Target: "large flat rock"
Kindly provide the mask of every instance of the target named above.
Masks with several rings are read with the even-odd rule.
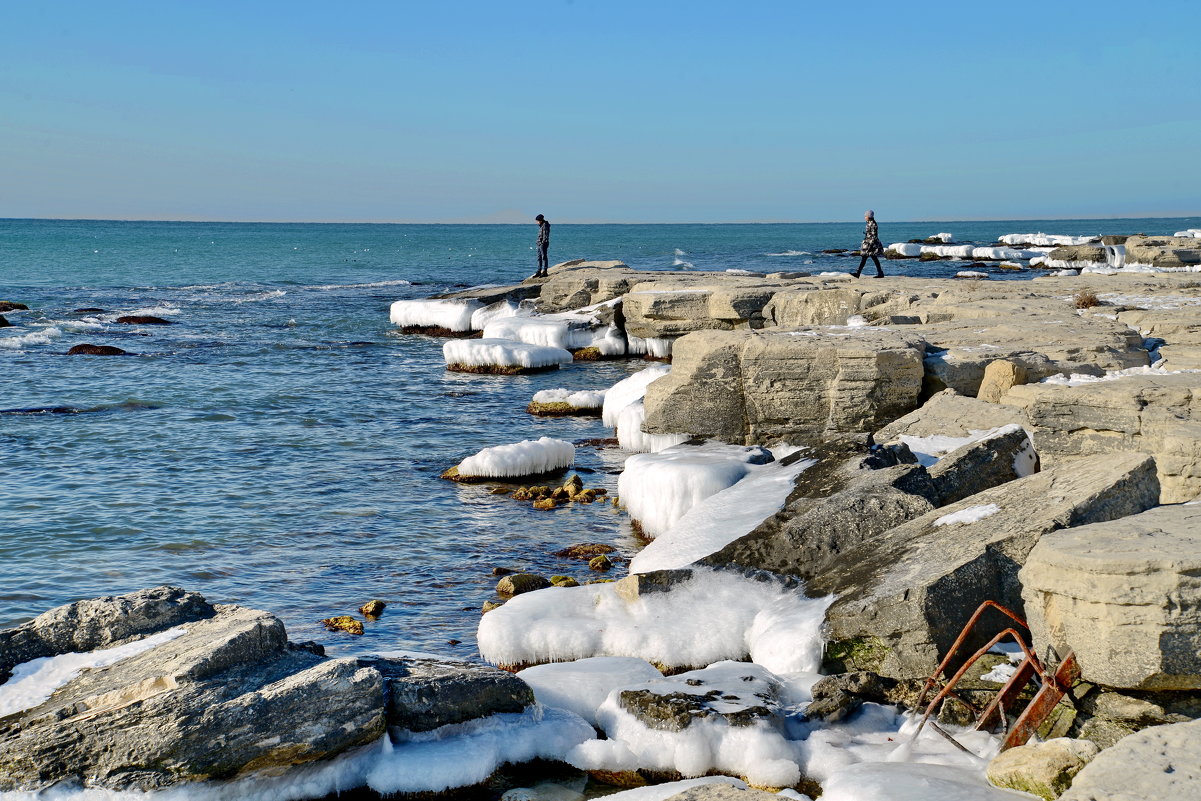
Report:
[[[1164,503],[1187,501],[1201,495],[1201,372],[1160,375],[1139,375],[1072,386],[1053,384],[1029,384],[1010,388],[1001,401],[1024,412],[1040,453],[1049,462],[1092,454],[1141,452],[1155,456]]]
[[[1085,680],[1111,687],[1147,690],[1201,690],[1201,558],[1201,505],[1162,506],[1130,517],[1055,532],[1044,537],[1033,550],[1020,574],[1027,615],[1038,651],[1055,650],[1060,657],[1074,650]]]
[[[875,327],[804,328],[796,331],[708,331],[689,334],[676,342],[671,373],[650,385],[644,401],[647,413],[644,429],[649,433],[685,433],[747,444],[809,441],[832,433],[870,431],[918,406],[925,342],[916,335]]]
[[[1069,789],[1060,797],[1061,801],[1149,801],[1161,799],[1175,801],[1201,798],[1201,720],[1150,728],[1125,737],[1099,754],[1075,776]]]
[[[1114,455],[1079,460],[1000,485],[959,502],[935,510],[874,537],[847,551],[808,581],[806,591],[815,596],[838,595],[826,616],[832,641],[845,641],[874,638],[890,649],[879,672],[898,678],[919,678],[930,674],[976,608],[985,600],[995,600],[1020,612],[1023,603],[1018,573],[1033,548],[1045,534],[1067,527],[1111,520],[1143,511],[1156,503],[1159,490],[1152,459],[1139,454]],[[1003,622],[986,619],[979,630],[984,637],[992,623],[1003,629]]]

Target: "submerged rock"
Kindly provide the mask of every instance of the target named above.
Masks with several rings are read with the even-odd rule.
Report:
[[[67,352],[67,355],[84,355],[115,356],[128,355],[128,352],[116,346],[98,345],[87,343],[72,346]]]
[[[359,607],[358,611],[365,616],[370,618],[377,617],[382,614],[387,605],[383,600],[374,599]]]
[[[551,586],[550,581],[539,575],[528,573],[518,573],[503,577],[497,584],[497,592],[503,595],[512,596],[545,588]]]
[[[340,631],[354,635],[364,635],[364,628],[363,623],[349,616],[336,616],[319,621],[329,630],[332,631]]]
[[[117,324],[136,325],[169,325],[174,324],[170,321],[153,315],[125,315],[117,317],[115,321]]]
[[[5,300],[0,300],[0,312],[7,312],[28,310],[28,306],[24,304]]]
[[[598,555],[614,553],[617,549],[612,545],[601,543],[580,543],[568,547],[554,553],[554,555],[563,558],[583,560],[589,560]]]

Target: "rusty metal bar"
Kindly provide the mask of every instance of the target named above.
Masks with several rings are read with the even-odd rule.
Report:
[[[1060,664],[1055,674],[1046,681],[1030,703],[1018,718],[1002,744],[1002,751],[1026,743],[1062,699],[1067,691],[1080,676],[1079,667],[1073,651],[1069,653]]]

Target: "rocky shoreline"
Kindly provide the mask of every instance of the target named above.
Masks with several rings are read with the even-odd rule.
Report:
[[[634,357],[662,361],[608,390],[558,389],[531,400],[531,415],[600,414],[630,456],[616,498],[604,498],[578,480],[529,481],[570,471],[573,445],[546,437],[482,450],[447,476],[490,484],[549,513],[566,503],[620,503],[650,543],[628,566],[589,551],[597,578],[584,584],[561,577],[512,576],[480,620],[480,654],[498,668],[412,655],[327,659],[317,643],[293,643],[270,613],[209,603],[195,593],[165,587],[59,607],[0,637],[0,792],[33,794],[53,786],[208,793],[212,797],[316,797],[363,785],[384,796],[476,788],[480,798],[499,794],[483,784],[503,766],[540,760],[572,766],[616,787],[662,785],[661,797],[748,796],[746,786],[851,801],[882,785],[901,798],[918,785],[966,799],[1017,798],[1010,789],[1069,799],[1184,797],[1201,792],[1196,729],[1201,712],[1201,599],[1194,578],[1201,558],[1201,435],[1201,280],[1184,270],[1201,262],[1201,239],[1144,237],[1049,249],[1047,260],[1098,264],[1119,246],[1124,260],[1160,270],[1084,272],[1005,282],[895,277],[859,281],[831,274],[640,273],[617,262],[571,262],[551,267],[550,277],[392,305],[392,322],[420,336],[444,335],[448,368],[501,374],[565,368],[586,374],[589,359]],[[991,650],[929,714],[948,740],[895,710],[926,711],[926,686],[979,606],[997,602],[1023,619],[1016,635],[1046,673],[1071,675],[1029,743],[996,753],[1038,683],[1014,687],[1010,712],[973,725],[1010,676],[1025,669],[1021,651]],[[989,612],[968,638],[968,654],[1013,624]],[[511,789],[506,800],[576,801],[584,791]],[[704,775],[736,782],[685,788],[662,783]]]

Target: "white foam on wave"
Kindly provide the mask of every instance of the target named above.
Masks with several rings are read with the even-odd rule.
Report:
[[[0,337],[0,348],[16,350],[22,350],[28,346],[45,345],[62,336],[63,332],[59,327],[51,326],[23,334]]]
[[[271,300],[286,295],[286,291],[277,289],[236,297],[229,299],[234,303],[238,304]]]
[[[809,251],[793,250],[784,251],[775,253],[766,253],[765,256],[770,257],[791,257],[812,255]]]
[[[337,284],[311,285],[303,287],[303,289],[323,291],[342,289],[376,288],[392,286],[405,286],[412,285],[411,281],[404,279],[389,280],[361,283]]]

